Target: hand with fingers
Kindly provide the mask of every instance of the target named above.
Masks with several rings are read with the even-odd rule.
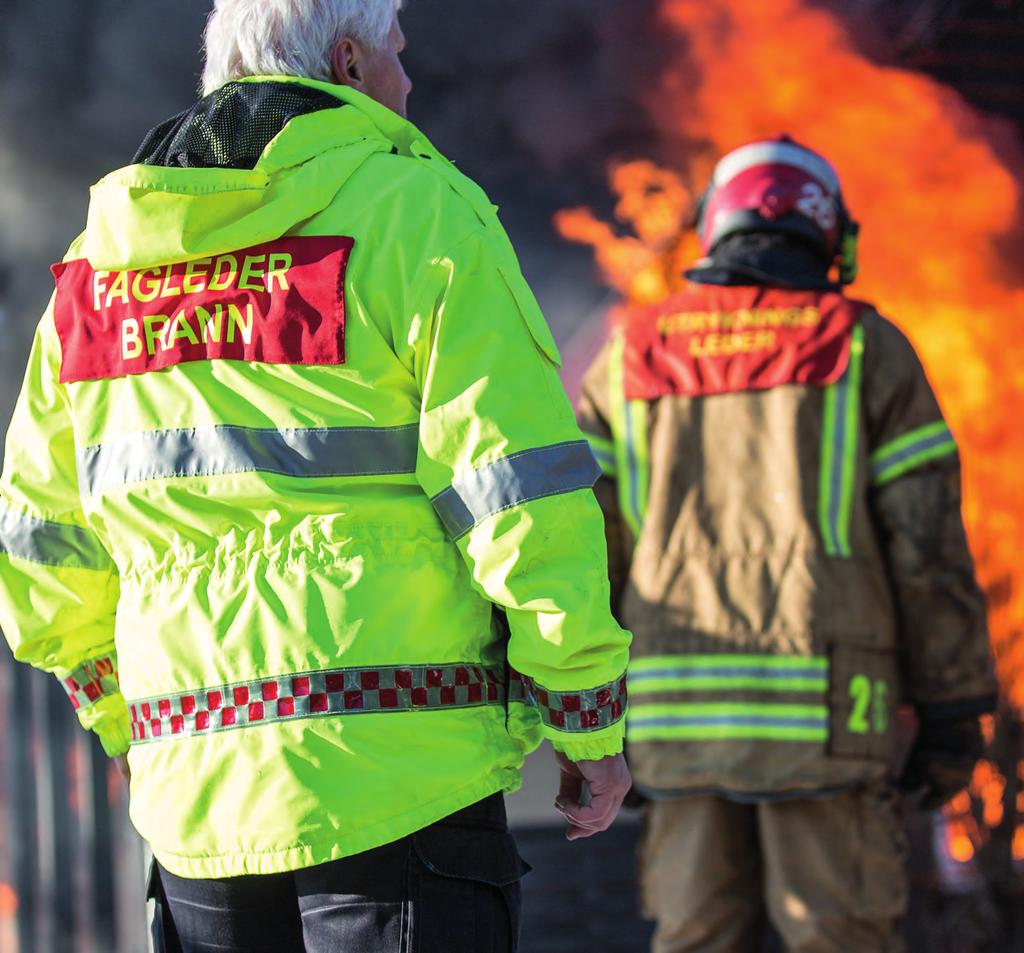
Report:
[[[630,774],[622,754],[606,757],[599,760],[573,762],[560,752],[555,753],[561,771],[560,788],[554,806],[570,822],[566,839],[573,840],[591,836],[608,828],[614,820],[631,785]]]

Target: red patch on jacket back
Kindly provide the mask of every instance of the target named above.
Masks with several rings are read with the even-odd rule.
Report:
[[[864,306],[834,293],[698,286],[661,304],[626,316],[625,385],[627,399],[651,399],[670,394],[694,397],[774,388],[785,384],[826,385],[839,379],[848,365],[853,327]]]
[[[220,359],[277,364],[331,365],[344,363],[345,304],[344,295],[346,268],[355,241],[349,237],[290,237],[212,257],[134,271],[113,272],[95,271],[84,258],[52,266],[57,285],[55,322],[62,349],[61,383],[105,379],[157,370],[181,363]]]

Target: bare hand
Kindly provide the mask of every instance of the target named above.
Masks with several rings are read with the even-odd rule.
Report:
[[[120,755],[113,759],[119,772],[127,784],[130,783],[131,773],[127,757],[127,755]]]
[[[609,756],[596,761],[572,761],[557,751],[556,758],[561,771],[560,789],[554,806],[570,822],[566,839],[573,840],[589,836],[605,830],[612,824],[631,785],[631,779],[623,754]]]

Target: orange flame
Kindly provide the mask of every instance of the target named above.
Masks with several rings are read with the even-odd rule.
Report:
[[[1016,546],[1024,534],[1024,511],[1015,461],[1024,461],[1024,430],[1016,408],[1024,389],[1024,291],[1006,250],[1024,247],[1024,223],[1021,219],[1024,149],[1009,124],[980,115],[950,89],[923,75],[874,63],[858,52],[848,30],[836,16],[796,0],[660,0],[657,32],[676,48],[647,104],[664,144],[674,151],[676,168],[664,169],[644,160],[612,166],[611,185],[619,199],[615,217],[634,233],[624,237],[584,208],[561,213],[555,223],[565,237],[593,245],[606,281],[634,303],[655,301],[682,286],[681,269],[700,256],[694,234],[684,230],[692,215],[694,191],[702,187],[716,158],[742,143],[784,131],[828,156],[840,172],[849,206],[864,226],[861,247],[862,276],[853,292],[874,302],[906,331],[922,356],[962,449],[965,466],[965,515],[982,582],[990,595],[993,641],[1003,683],[1013,704],[1024,708],[1024,639],[1024,594]]]

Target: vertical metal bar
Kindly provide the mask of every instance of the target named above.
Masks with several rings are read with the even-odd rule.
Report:
[[[91,733],[87,740],[87,801],[83,815],[84,853],[87,860],[88,880],[86,894],[88,898],[90,953],[105,953],[116,950],[116,924],[113,840],[113,831],[108,771],[109,761],[97,739]]]
[[[64,693],[53,679],[47,682],[45,695],[47,730],[46,761],[49,778],[52,864],[50,870],[50,916],[53,934],[49,949],[57,953],[74,953],[75,941],[74,865],[76,861],[75,840],[75,826],[73,822],[71,796],[72,791],[69,773],[69,760],[72,755],[74,736],[72,732],[78,730],[77,721]]]
[[[12,687],[9,736],[10,746],[10,833],[11,867],[18,904],[16,918],[17,948],[20,953],[36,953],[40,950],[35,929],[38,905],[38,821],[33,750],[38,740],[30,714],[32,707],[32,683],[40,677],[24,665],[14,664],[11,674]]]

